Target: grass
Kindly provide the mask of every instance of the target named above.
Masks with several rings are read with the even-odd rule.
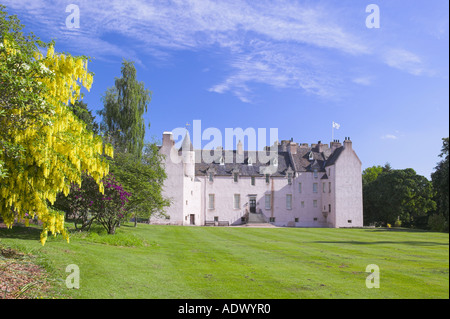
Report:
[[[393,229],[332,229],[286,228],[206,227],[163,226],[139,224],[137,228],[127,224],[119,228],[116,235],[106,235],[99,227],[90,233],[73,233],[69,245],[59,237],[49,239],[43,248],[39,242],[39,229],[16,226],[11,230],[0,229],[0,246],[10,247],[38,256],[37,260],[49,270],[56,282],[60,282],[59,296],[71,298],[142,298],[177,299],[206,298],[210,299],[335,298],[449,298],[449,234]],[[77,264],[80,270],[80,289],[66,289],[63,283],[68,275],[65,271],[68,264]],[[377,264],[380,270],[380,288],[367,289],[365,267],[370,264]]]

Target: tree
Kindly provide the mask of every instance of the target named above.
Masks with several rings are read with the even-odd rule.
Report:
[[[369,184],[377,179],[379,175],[383,172],[383,167],[379,166],[374,166],[366,168],[363,172],[362,175],[363,187]]]
[[[110,139],[115,146],[116,156],[111,166],[111,171],[120,183],[124,185],[125,189],[133,194],[126,207],[134,216],[136,227],[138,218],[149,218],[152,214],[161,212],[163,208],[170,203],[162,195],[162,185],[166,176],[156,144],[144,143],[145,129],[143,115],[147,110],[147,106],[151,99],[150,94],[142,82],[138,82],[136,78],[136,71],[133,62],[124,61],[122,67],[122,78],[116,78],[115,87],[109,88],[103,98],[104,108],[99,113],[103,118],[101,125],[101,129],[106,139]]]
[[[146,89],[143,82],[138,82],[136,78],[136,70],[133,62],[124,60],[121,70],[122,74],[122,78],[116,78],[114,87],[108,89],[103,98],[104,106],[103,110],[98,112],[103,118],[101,125],[101,129],[107,138],[109,138],[113,144],[115,149],[127,153],[134,154],[135,157],[140,158],[144,146],[145,128],[145,122],[142,116],[147,110],[147,106],[151,99],[150,91]]]
[[[106,230],[108,234],[114,234],[117,226],[125,219],[126,213],[126,205],[131,194],[125,191],[123,187],[115,178],[114,174],[110,174],[101,181],[104,186],[104,192],[101,193],[96,186],[96,183],[91,176],[85,176],[80,187],[75,184],[72,185],[72,189],[69,196],[72,210],[77,214],[76,221],[81,224],[81,230],[89,229],[90,225],[95,221],[101,224]]]
[[[158,213],[162,213],[164,207],[169,206],[170,201],[162,196],[162,185],[167,176],[162,165],[162,156],[158,151],[158,146],[154,143],[146,143],[144,149],[141,159],[136,159],[133,154],[120,153],[116,153],[115,159],[111,166],[111,171],[119,182],[129,191],[133,194],[126,206],[128,212],[132,213],[134,217],[135,226],[137,226],[137,218],[144,218],[149,219],[151,215]]]
[[[80,185],[82,172],[86,172],[92,176],[102,192],[104,187],[100,181],[109,171],[109,164],[103,157],[103,152],[112,157],[113,150],[110,145],[104,145],[102,139],[86,129],[86,125],[71,112],[68,105],[79,99],[82,86],[89,90],[93,81],[93,75],[87,69],[88,58],[55,53],[53,43],[44,43],[32,34],[24,35],[22,31],[23,27],[15,16],[7,16],[4,6],[0,6],[0,127],[0,171],[2,187],[0,193],[0,214],[9,228],[16,220],[23,220],[26,214],[36,217],[44,223],[40,241],[44,245],[49,231],[54,234],[61,233],[68,241],[68,235],[64,227],[64,215],[52,212],[47,207],[47,201],[53,203],[59,192],[69,193],[72,182]],[[47,49],[46,57],[40,52]]]
[[[99,135],[99,127],[98,123],[95,122],[95,116],[93,116],[91,111],[88,108],[87,104],[81,100],[79,100],[74,103],[69,105],[70,110],[73,112],[76,117],[83,121],[86,125],[86,129],[93,132],[95,135]]]
[[[86,103],[80,100],[79,100],[74,103],[69,104],[69,108],[77,118],[84,122],[88,131],[92,131],[95,135],[99,135],[99,125],[95,121],[95,117],[93,116]],[[70,200],[74,198],[70,198],[62,192],[57,194],[55,202],[52,204],[50,204],[51,207],[64,212],[69,213],[71,212],[71,205],[73,205]],[[85,220],[84,215],[82,216],[70,216],[72,217],[76,217],[75,224],[75,228],[77,221]],[[84,183],[88,175],[82,173],[82,183]],[[82,222],[82,229],[88,228],[91,225],[84,225]],[[93,187],[99,187],[94,183]]]
[[[436,215],[442,215],[443,219],[436,218],[434,221],[435,222],[440,220],[445,222],[443,229],[448,231],[449,213],[449,138],[442,138],[443,142],[441,153],[439,157],[443,158],[437,165],[434,172],[431,175],[432,182],[436,193],[435,198],[437,205]]]
[[[365,223],[385,223],[394,224],[397,219],[401,219],[402,225],[411,226],[416,226],[419,218],[423,216],[434,209],[436,205],[433,199],[434,192],[431,182],[427,180],[424,176],[418,175],[414,170],[410,169],[397,170],[393,169],[381,173],[376,179],[365,186],[363,190],[364,212]]]

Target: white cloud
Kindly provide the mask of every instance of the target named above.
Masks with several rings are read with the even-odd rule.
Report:
[[[414,75],[423,75],[426,71],[424,65],[420,57],[413,53],[403,49],[392,49],[387,51],[384,55],[384,61],[390,66],[407,72]]]
[[[169,60],[172,52],[182,50],[196,51],[213,48],[226,53],[229,71],[219,83],[212,84],[209,91],[219,93],[232,93],[244,102],[251,102],[253,84],[260,83],[279,89],[292,88],[323,97],[332,98],[338,94],[342,79],[342,70],[336,70],[336,62],[329,55],[341,55],[354,57],[373,54],[366,39],[360,37],[344,24],[340,16],[330,4],[326,6],[313,2],[302,3],[287,1],[256,1],[248,2],[240,0],[219,1],[173,0],[169,5],[166,1],[119,0],[101,1],[79,0],[81,29],[68,31],[64,26],[67,0],[2,0],[6,5],[30,17],[39,28],[36,32],[39,36],[41,31],[46,35],[61,41],[75,52],[92,56],[98,59],[108,59],[112,57],[123,57],[144,64],[139,58],[144,53],[162,60]],[[405,50],[389,50],[384,56],[384,62],[390,66],[418,75],[424,72],[422,62],[419,57]],[[372,78],[359,76],[351,81],[361,85],[371,85]],[[127,42],[116,42],[117,36]]]
[[[394,140],[398,139],[398,136],[391,134],[386,134],[384,135],[380,138],[385,139],[389,139]]]
[[[352,83],[353,81],[354,83],[366,86],[368,86],[372,84],[373,78],[369,76],[362,76],[364,77],[359,77],[352,79]]]
[[[249,52],[234,55],[229,64],[233,70],[222,82],[211,87],[210,91],[218,93],[222,93],[231,92],[243,101],[247,101],[251,100],[252,90],[252,84],[258,83],[267,85],[276,89],[292,88],[296,89],[300,89],[309,94],[312,94],[327,98],[334,98],[338,91],[337,87],[341,84],[341,80],[334,75],[328,68],[329,64],[325,62],[298,44],[273,43],[264,41],[254,40],[247,48]],[[296,51],[296,55],[291,53]]]

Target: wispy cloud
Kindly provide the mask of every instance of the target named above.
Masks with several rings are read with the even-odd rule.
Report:
[[[383,139],[397,140],[398,138],[398,136],[391,134],[386,134],[380,137]]]
[[[403,49],[391,49],[384,54],[384,61],[390,66],[407,72],[414,75],[422,75],[426,70],[422,61],[420,57],[413,53]]]
[[[257,1],[249,2],[240,0],[218,1],[174,0],[169,2],[136,0],[122,1],[117,0],[101,1],[79,0],[81,29],[68,31],[64,24],[68,0],[2,0],[6,5],[28,16],[44,33],[56,38],[75,51],[102,59],[121,56],[145,64],[139,60],[143,53],[164,60],[170,59],[171,52],[182,50],[196,51],[213,48],[226,52],[229,71],[219,83],[211,83],[209,91],[219,93],[232,93],[244,102],[251,102],[254,84],[262,83],[278,89],[293,88],[325,98],[332,98],[338,95],[342,74],[334,68],[336,64],[330,56],[340,55],[354,57],[373,55],[366,40],[346,26],[336,13],[332,6],[314,2],[270,1]],[[384,62],[392,67],[417,75],[424,73],[423,63],[418,56],[406,50],[399,49],[386,52]],[[372,79],[362,77],[351,80],[356,84],[369,85]]]
[[[352,82],[356,83],[357,84],[367,86],[371,85],[373,81],[373,77],[369,76],[364,76],[360,77],[357,77],[353,79],[352,78]]]

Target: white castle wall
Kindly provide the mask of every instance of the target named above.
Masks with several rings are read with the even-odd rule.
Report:
[[[362,190],[361,163],[352,148],[350,140],[344,144],[344,148],[335,164],[325,168],[327,173],[319,172],[316,177],[312,172],[296,173],[290,186],[286,177],[270,177],[270,183],[266,184],[265,177],[256,177],[255,185],[251,185],[251,177],[241,175],[236,183],[232,176],[214,176],[213,182],[209,181],[208,176],[195,176],[195,155],[193,151],[184,152],[182,163],[174,163],[170,158],[171,148],[175,155],[179,153],[173,148],[174,144],[171,133],[165,133],[163,137],[163,144],[159,152],[166,155],[166,170],[168,177],[164,184],[164,195],[172,199],[172,205],[165,210],[170,219],[152,218],[150,223],[158,223],[184,225],[190,225],[193,220],[195,225],[204,225],[206,221],[213,221],[216,215],[220,221],[227,221],[231,225],[241,224],[241,219],[249,209],[249,195],[255,195],[257,202],[256,210],[263,213],[267,218],[275,217],[274,225],[281,226],[310,227],[362,227]],[[265,208],[265,194],[272,194],[272,205],[270,209]],[[209,209],[209,194],[215,194],[215,209]],[[286,194],[292,194],[292,209],[286,209]],[[239,209],[234,209],[234,194],[240,194],[240,205]],[[313,192],[313,183],[317,183],[317,193]],[[317,200],[317,208],[312,204]],[[326,174],[328,179],[321,179]],[[301,182],[301,193],[298,189]],[[325,192],[322,184],[325,183]]]
[[[340,155],[335,165],[336,167],[336,199],[335,197],[337,213],[336,218],[336,227],[363,227],[362,185],[361,162],[352,148],[352,141],[344,141],[344,150]]]

